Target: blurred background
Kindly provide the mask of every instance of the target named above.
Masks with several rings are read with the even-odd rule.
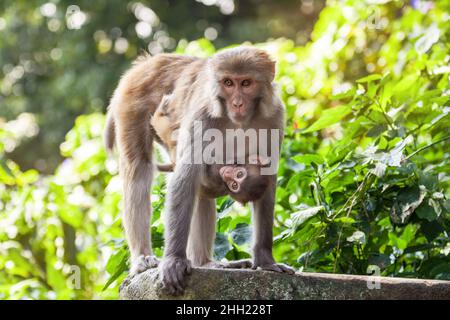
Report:
[[[174,51],[180,40],[190,41],[202,38],[208,39],[218,48],[245,41],[260,42],[271,38],[286,37],[292,39],[298,44],[305,44],[308,40],[314,24],[325,1],[265,1],[257,0],[236,2],[231,0],[179,1],[159,0],[146,3],[116,0],[84,1],[6,1],[0,3],[1,61],[3,74],[9,76],[5,78],[1,88],[2,95],[0,116],[10,120],[25,112],[33,113],[42,129],[10,153],[10,157],[24,168],[37,168],[42,172],[51,173],[61,160],[58,148],[68,130],[72,127],[76,116],[86,113],[104,111],[119,77],[137,55],[146,49],[152,54]]]
[[[287,110],[288,119],[278,182],[274,253],[277,259],[304,271],[366,274],[369,266],[380,275],[450,280],[449,121],[450,3],[445,0],[327,0],[247,0],[131,1],[1,0],[0,5],[0,299],[116,299],[120,282],[128,272],[128,254],[121,226],[121,196],[116,159],[106,157],[101,140],[106,107],[120,76],[140,53],[172,52],[207,57],[224,47],[242,44],[254,44],[268,51],[277,61],[277,78]],[[251,245],[250,211],[226,198],[217,201],[218,214],[215,258],[229,260],[248,257]],[[152,193],[153,220],[151,229],[155,253],[161,255],[164,242],[161,215],[164,210],[165,176],[158,175]]]

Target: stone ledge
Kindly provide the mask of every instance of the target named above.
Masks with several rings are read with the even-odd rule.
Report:
[[[157,269],[150,269],[143,273],[125,279],[120,288],[120,299],[149,300],[157,299],[162,300],[170,299],[229,300],[268,299],[286,299],[290,300],[307,299],[450,299],[450,281],[412,279],[316,273],[300,273],[291,275],[262,271],[231,269],[216,269],[194,268],[188,280],[187,288],[183,296],[174,297],[164,294]],[[377,280],[380,288],[369,289],[368,286],[374,287]]]

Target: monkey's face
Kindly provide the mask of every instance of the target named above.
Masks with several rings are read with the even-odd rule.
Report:
[[[254,201],[261,198],[270,182],[267,176],[260,175],[260,165],[249,164],[245,166],[224,166],[218,171],[222,179],[226,184],[230,192],[230,196],[237,201],[244,204],[251,201]]]
[[[228,115],[231,121],[236,124],[241,124],[245,123],[251,119],[260,100],[260,83],[254,78],[248,75],[225,75],[219,80],[220,94],[219,98],[225,106]]]
[[[228,188],[232,193],[236,193],[240,192],[242,183],[247,177],[247,171],[244,167],[228,166],[222,166],[224,167],[220,168],[219,173],[222,179],[226,184]]]

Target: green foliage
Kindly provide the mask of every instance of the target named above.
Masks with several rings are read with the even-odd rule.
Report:
[[[66,157],[53,176],[38,176],[34,169],[21,173],[10,160],[6,161],[5,169],[2,173],[2,180],[7,186],[0,184],[1,224],[0,268],[4,270],[0,274],[0,296],[15,299],[42,299],[47,298],[56,299],[115,297],[117,292],[111,290],[99,295],[102,285],[106,280],[104,273],[104,262],[114,248],[114,242],[122,243],[122,235],[120,222],[117,218],[120,195],[114,188],[110,173],[116,174],[116,165],[109,163],[105,169],[106,156],[103,150],[100,138],[105,116],[98,114],[79,117],[73,130],[68,133],[65,142],[61,147],[62,154]],[[77,289],[78,273],[80,287]]]
[[[383,4],[368,5],[360,1],[330,1],[322,12],[312,34],[312,40],[304,46],[296,46],[293,41],[281,39],[258,44],[271,53],[278,62],[277,78],[287,110],[287,126],[280,164],[275,217],[275,239],[274,252],[276,259],[306,271],[365,274],[369,265],[377,265],[384,276],[450,279],[449,150],[450,133],[449,70],[448,64],[450,27],[446,1],[436,1],[434,7],[422,12],[401,1],[387,1]],[[0,123],[0,271],[0,298],[60,299],[69,298],[117,298],[118,284],[126,274],[128,254],[123,238],[119,209],[121,205],[120,180],[117,176],[117,161],[106,158],[101,139],[104,117],[101,113],[78,117],[60,149],[64,159],[53,175],[45,176],[34,170],[23,171],[3,153],[27,137],[14,130],[17,122]],[[250,211],[227,198],[217,200],[217,234],[214,254],[216,259],[238,259],[248,257],[250,252]],[[164,203],[165,177],[158,174],[152,193],[153,220],[151,228],[154,251],[161,257],[163,247],[163,226],[161,216]],[[215,53],[215,48],[207,39],[191,42],[180,42],[177,52],[206,56]],[[80,290],[74,287],[73,275],[78,267],[81,278]]]
[[[356,1],[346,1],[354,7],[334,3],[324,9],[313,33],[315,40],[305,47],[288,49],[289,58],[298,63],[289,63],[289,70],[304,70],[311,60],[321,67],[296,76],[288,70],[288,80],[282,65],[279,76],[283,85],[289,116],[279,183],[277,217],[280,226],[275,251],[277,258],[293,263],[304,270],[330,272],[365,274],[368,266],[374,264],[380,266],[381,275],[450,279],[449,207],[448,149],[450,137],[449,126],[449,69],[447,65],[449,32],[448,19],[442,10],[445,2],[438,2],[435,8],[424,14],[409,7],[403,7],[399,18],[391,16],[395,3],[374,7],[389,23],[380,30],[371,30],[365,22],[371,10],[358,6]],[[346,80],[354,77],[343,68],[357,51],[356,37],[368,48],[376,48],[377,53],[367,49],[364,59],[376,73],[357,79],[352,85]],[[320,45],[331,49],[332,53],[315,51]],[[345,19],[345,9],[352,11],[352,19]],[[319,75],[324,77],[319,86],[316,79]],[[311,93],[315,85],[319,89]],[[344,40],[345,46],[337,45]]]

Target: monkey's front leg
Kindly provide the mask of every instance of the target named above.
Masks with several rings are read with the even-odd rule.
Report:
[[[164,257],[160,264],[160,275],[164,286],[170,294],[175,295],[182,294],[184,290],[186,277],[191,271],[191,264],[186,255],[186,251],[190,224],[197,192],[198,188],[197,184],[198,176],[198,171],[196,165],[186,164],[176,165],[175,171],[168,184],[166,203],[165,244]]]
[[[291,274],[295,273],[294,269],[284,264],[275,262],[272,252],[273,240],[273,228],[274,212],[276,177],[273,177],[274,181],[270,184],[262,198],[253,203],[254,233],[253,262],[253,269],[258,269]]]

